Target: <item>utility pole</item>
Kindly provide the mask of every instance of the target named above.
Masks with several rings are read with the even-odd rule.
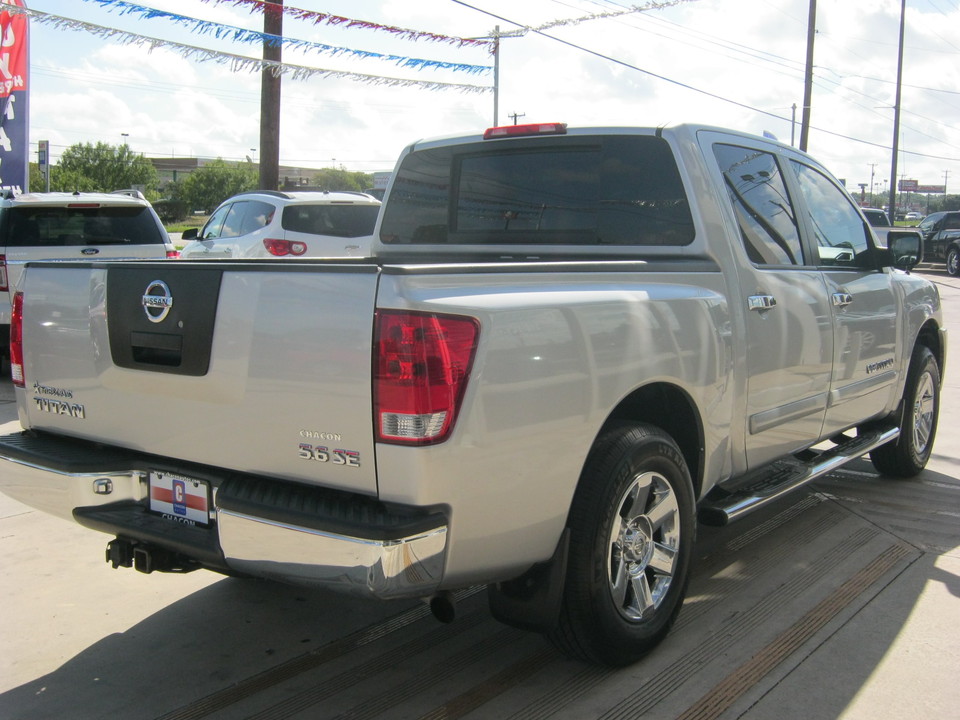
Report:
[[[499,85],[500,48],[500,28],[498,24],[494,30],[493,36],[494,42],[494,95],[493,118],[493,127],[498,127]]]
[[[898,65],[894,111],[894,123],[892,156],[889,195],[890,221],[896,223],[896,192],[897,158],[898,153],[902,78],[905,23],[905,8],[906,0],[901,0],[901,15],[899,33]]]
[[[519,114],[515,112],[513,113],[508,115],[513,121],[513,125],[517,125],[518,118],[525,117],[525,114]]]
[[[272,190],[279,190],[279,132],[281,89],[281,76],[278,68],[264,66],[261,75],[260,152],[261,156],[259,167],[259,189]],[[265,35],[275,35],[277,39],[274,43],[265,37],[263,44],[263,59],[279,63],[282,58],[282,49],[279,40],[282,34],[283,0],[265,0],[263,6]]]
[[[804,92],[804,97],[802,111],[801,130],[799,150],[803,151],[807,150],[810,123],[812,96],[814,42],[816,31],[816,0],[810,0],[809,11]]]

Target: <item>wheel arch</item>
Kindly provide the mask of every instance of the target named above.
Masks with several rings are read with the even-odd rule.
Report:
[[[613,410],[602,427],[598,437],[602,436],[612,425],[627,423],[642,423],[656,426],[672,437],[681,451],[691,476],[695,496],[699,496],[702,485],[705,458],[704,447],[704,433],[701,415],[691,396],[682,388],[672,383],[658,382],[638,388],[622,400]]]
[[[941,377],[942,378],[945,372],[946,362],[946,349],[941,329],[935,320],[929,318],[920,329],[918,333],[915,345],[922,345],[928,348],[934,356],[938,365]]]

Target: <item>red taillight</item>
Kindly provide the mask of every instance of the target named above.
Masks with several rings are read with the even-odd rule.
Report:
[[[0,253],[0,291],[8,291],[8,278],[6,260],[6,256]]]
[[[177,259],[181,256],[179,250],[166,250],[166,259]]]
[[[11,375],[13,384],[20,387],[25,387],[23,362],[22,328],[23,292],[16,292],[13,297],[11,313],[10,334],[10,355]]]
[[[479,324],[474,318],[390,310],[377,312],[374,341],[374,404],[376,423],[376,439],[382,443],[425,445],[444,441],[452,430],[466,387],[479,335]]]
[[[306,252],[307,248],[306,242],[298,241],[293,241],[278,239],[264,238],[263,245],[270,254],[280,257],[289,255],[300,256]]]
[[[531,124],[504,126],[488,128],[483,135],[484,140],[523,136],[550,135],[557,135],[566,134],[568,126],[564,123],[539,123],[537,124]]]

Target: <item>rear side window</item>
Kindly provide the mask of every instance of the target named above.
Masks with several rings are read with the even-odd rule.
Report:
[[[379,211],[380,205],[324,204],[326,205],[288,205],[283,210],[281,221],[282,228],[287,231],[319,235],[350,238],[372,235]]]
[[[674,246],[688,245],[695,238],[692,217],[676,163],[666,141],[652,136],[566,136],[562,137],[504,141],[423,150],[408,155],[400,167],[384,212],[380,238],[384,243],[533,244]]]
[[[264,227],[272,220],[275,210],[273,205],[258,201],[242,201],[231,204],[222,227],[219,232],[219,237],[226,238],[237,237],[251,233]]]
[[[3,214],[0,224],[0,235],[8,246],[34,247],[45,246],[105,245],[144,244],[165,243],[165,238],[148,207],[100,207],[96,208],[40,207],[19,206],[8,208]]]
[[[717,143],[713,149],[722,174],[729,198],[738,222],[742,243],[747,254],[753,264],[777,266],[803,265],[804,261],[800,236],[794,210],[776,159],[771,153],[749,148]]]

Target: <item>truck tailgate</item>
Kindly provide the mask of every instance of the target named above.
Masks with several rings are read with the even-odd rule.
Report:
[[[322,262],[299,263],[269,262],[216,263],[160,262],[41,264],[28,267],[21,288],[25,294],[23,325],[25,396],[19,411],[24,425],[168,457],[376,495],[371,419],[371,344],[378,271],[375,265]]]

